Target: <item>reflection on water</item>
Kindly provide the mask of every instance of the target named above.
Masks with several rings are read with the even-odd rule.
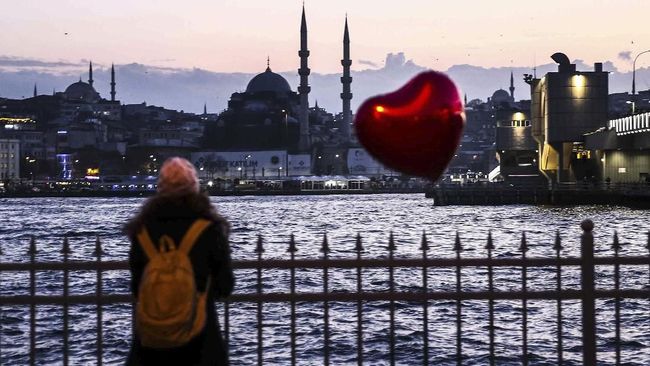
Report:
[[[530,249],[528,256],[552,256],[556,229],[562,234],[565,256],[577,256],[579,252],[580,221],[590,217],[595,223],[594,237],[598,255],[611,255],[611,237],[616,230],[623,245],[622,255],[646,254],[649,212],[618,207],[562,207],[507,206],[493,207],[471,206],[437,207],[421,195],[233,197],[212,198],[219,211],[232,222],[231,245],[234,259],[253,259],[257,234],[264,235],[265,258],[285,258],[290,233],[295,235],[299,259],[319,256],[323,234],[327,233],[332,257],[354,257],[355,235],[361,233],[366,257],[385,257],[389,231],[395,234],[397,257],[418,256],[422,232],[427,233],[431,257],[452,257],[455,232],[459,233],[466,257],[484,257],[487,233],[491,230],[496,248],[494,256],[517,256],[521,232],[525,230]],[[107,259],[126,260],[128,244],[121,232],[121,226],[138,208],[143,199],[105,198],[0,199],[0,243],[4,261],[28,261],[26,254],[30,235],[36,236],[40,260],[60,260],[61,238],[67,234],[72,250],[71,259],[92,259],[95,234],[101,238]],[[650,300],[623,300],[623,358],[632,365],[650,364]],[[555,301],[529,301],[529,350],[534,364],[555,363]],[[452,364],[455,351],[455,302],[433,300],[429,305],[429,345],[433,364]],[[1,363],[22,364],[27,361],[28,329],[28,307],[2,306]],[[497,301],[496,338],[500,364],[519,364],[521,337],[521,301]],[[422,363],[421,304],[398,304],[397,359],[400,364]],[[289,358],[288,331],[289,304],[266,304],[264,308],[265,360],[270,364],[285,364]],[[353,362],[356,356],[356,340],[350,336],[356,330],[355,304],[331,303],[332,363],[339,364]],[[232,305],[230,345],[233,362],[247,364],[255,362],[256,337],[255,318],[256,308],[252,305]],[[322,364],[322,304],[300,303],[298,307],[298,350],[300,359],[310,364]],[[104,336],[105,364],[120,364],[126,355],[130,333],[130,307],[126,305],[105,306]],[[487,344],[486,302],[466,300],[463,304],[464,324],[463,348],[470,364],[484,364]],[[388,346],[387,328],[388,320],[387,303],[376,302],[364,304],[364,353],[369,363],[385,363]],[[74,305],[72,309],[71,354],[73,364],[94,362],[96,323],[93,306]],[[38,363],[59,363],[61,359],[61,307],[38,307]],[[566,300],[564,308],[566,358],[578,364],[580,360],[580,303]],[[613,361],[613,301],[598,301],[599,359]],[[3,273],[0,292],[4,294],[28,294],[28,273]],[[648,285],[648,268],[622,267],[622,288],[642,288]],[[512,290],[520,287],[520,271],[512,268],[495,269],[496,290]],[[556,282],[552,269],[529,269],[529,287],[534,290],[552,289]],[[321,270],[298,270],[297,277],[299,291],[320,291],[323,286]],[[455,286],[454,272],[447,269],[429,269],[430,290],[449,290]],[[421,271],[397,269],[395,273],[398,290],[415,291],[421,287]],[[463,269],[463,288],[467,290],[487,289],[486,268]],[[39,294],[61,293],[62,273],[42,272],[37,277]],[[352,270],[330,270],[331,291],[355,290]],[[364,272],[364,288],[381,291],[387,289],[387,270],[367,268]],[[288,291],[288,273],[284,271],[264,271],[265,291]],[[73,293],[93,293],[95,273],[76,272],[70,276]],[[128,273],[113,271],[104,275],[104,288],[114,292],[128,292]],[[254,292],[253,271],[237,272],[237,292]],[[598,287],[611,288],[613,281],[611,267],[599,268]],[[567,288],[579,287],[579,272],[567,267],[563,280]]]

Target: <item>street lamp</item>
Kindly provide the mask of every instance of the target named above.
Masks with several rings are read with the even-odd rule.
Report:
[[[633,71],[632,90],[632,94],[634,97],[635,93],[635,65],[637,60],[641,55],[646,53],[650,53],[650,50],[646,50],[639,53],[635,58],[633,62]]]
[[[626,101],[626,104],[631,104],[632,111],[632,115],[636,114],[635,113],[635,101]]]

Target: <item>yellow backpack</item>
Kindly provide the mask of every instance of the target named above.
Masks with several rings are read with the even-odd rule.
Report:
[[[136,330],[143,346],[153,348],[170,348],[184,345],[204,329],[206,318],[206,299],[210,284],[210,277],[208,277],[205,292],[201,293],[197,291],[194,277],[194,271],[189,257],[189,253],[197,239],[211,222],[204,219],[198,219],[191,226],[177,247],[172,238],[164,234],[159,240],[160,252],[156,249],[145,227],[138,233],[137,238],[149,261],[145,267],[139,287],[136,309]]]

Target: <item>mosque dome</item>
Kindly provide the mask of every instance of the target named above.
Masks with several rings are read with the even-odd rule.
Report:
[[[247,86],[246,91],[248,93],[270,92],[281,93],[287,93],[291,92],[291,87],[285,78],[278,74],[271,71],[270,67],[267,67],[266,71],[257,75],[251,79]]]
[[[91,85],[81,81],[79,81],[74,83],[67,87],[64,93],[67,99],[73,101],[95,102],[100,99],[99,95]]]
[[[492,103],[493,103],[497,104],[503,102],[510,102],[511,100],[510,94],[506,91],[502,89],[498,89],[500,90],[495,91],[492,96],[491,99]]]

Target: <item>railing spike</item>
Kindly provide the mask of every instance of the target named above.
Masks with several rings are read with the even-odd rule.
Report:
[[[396,248],[395,242],[394,239],[393,231],[391,229],[389,236],[389,241],[387,249],[390,251],[394,251]]]
[[[63,241],[63,245],[62,248],[61,253],[68,254],[70,253],[69,242],[68,238],[69,237],[65,236]]]
[[[324,253],[329,253],[330,251],[327,237],[327,233],[324,233],[323,236],[323,240],[321,248],[321,252]]]
[[[563,249],[562,245],[561,244],[561,237],[559,231],[560,230],[556,230],[555,242],[553,248],[554,250],[558,251]]]
[[[494,249],[493,241],[491,231],[491,229],[488,233],[487,243],[485,249],[491,250]]]
[[[421,246],[420,249],[422,250],[426,250],[430,249],[426,235],[426,233],[423,229],[422,234]]]
[[[35,255],[37,252],[36,245],[36,241],[34,235],[31,235],[28,252],[28,254],[33,255]]]
[[[618,235],[616,230],[614,233],[613,239],[612,248],[617,250],[621,248],[621,244],[620,246]]]
[[[455,240],[453,249],[455,252],[459,252],[462,251],[462,246],[460,238],[458,231],[456,231]]]
[[[528,247],[525,230],[524,232],[523,230],[521,240],[520,249],[522,252],[526,252],[529,248]]]
[[[291,232],[290,238],[288,252],[293,253],[297,251],[297,247],[296,249],[294,234],[292,233]]]
[[[94,250],[92,255],[96,257],[101,257],[104,253],[101,246],[101,241],[98,235],[96,235],[95,246],[95,250]]]
[[[356,252],[360,252],[363,251],[362,238],[360,234],[361,233],[357,233],[355,246],[355,250]]]
[[[255,250],[255,253],[262,253],[264,252],[263,243],[263,239],[261,234],[258,234],[257,242]]]

